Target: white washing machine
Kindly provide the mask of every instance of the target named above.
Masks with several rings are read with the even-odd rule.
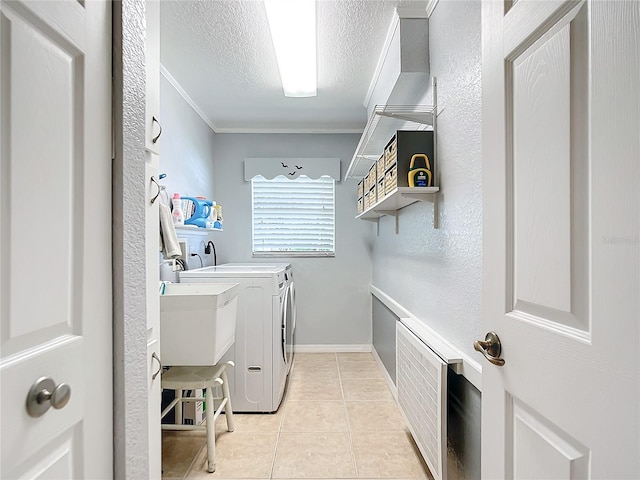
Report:
[[[293,363],[294,358],[295,332],[297,317],[297,311],[295,293],[295,288],[292,265],[289,263],[227,263],[220,266],[241,267],[250,267],[257,266],[264,267],[283,268],[285,272],[285,279],[287,291],[285,294],[285,303],[286,307],[283,311],[282,326],[282,335],[283,349],[287,366],[287,373],[290,373]]]
[[[281,402],[290,365],[288,361],[292,348],[287,346],[287,310],[289,290],[285,278],[286,269],[284,265],[225,265],[189,270],[180,273],[180,282],[223,283],[239,283],[237,310],[236,339],[234,344],[222,360],[233,360],[235,364],[230,380],[231,399],[233,410],[237,412],[273,412],[277,410]]]

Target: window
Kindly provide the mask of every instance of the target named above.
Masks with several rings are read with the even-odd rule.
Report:
[[[280,175],[271,180],[258,176],[252,178],[252,243],[254,256],[335,256],[335,179],[325,176],[315,179],[303,176],[290,180]]]

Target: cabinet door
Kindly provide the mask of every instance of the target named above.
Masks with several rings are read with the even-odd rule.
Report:
[[[146,193],[145,226],[145,239],[146,302],[148,339],[147,365],[148,379],[147,387],[148,403],[149,465],[149,478],[156,479],[161,478],[161,384],[160,361],[160,335],[159,330],[160,314],[158,288],[159,280],[159,203],[166,200],[161,194],[152,205],[151,200],[160,190],[152,178],[159,182],[158,174],[159,164],[159,141],[161,130],[159,121],[160,99],[160,78],[159,74],[160,58],[160,2],[152,0],[146,2],[146,77],[145,146],[147,150],[145,170]]]
[[[160,1],[146,1],[146,18],[147,22],[146,29],[146,49],[145,53],[146,61],[146,108],[145,119],[146,123],[145,140],[145,146],[148,151],[159,155],[159,146],[161,130],[160,119]]]
[[[146,204],[145,213],[145,236],[146,240],[145,251],[146,286],[146,302],[147,318],[148,340],[159,340],[159,286],[159,203],[168,201],[164,193],[157,197],[154,203],[150,201],[159,193],[158,178],[158,156],[147,152],[145,170],[146,194],[145,200]]]
[[[147,384],[148,406],[149,452],[149,479],[159,479],[162,477],[161,470],[161,371],[159,341],[155,340],[148,344],[147,357],[147,367],[148,377]]]

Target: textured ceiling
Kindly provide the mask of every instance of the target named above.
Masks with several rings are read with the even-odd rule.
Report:
[[[379,58],[396,6],[425,6],[425,1],[402,0],[317,0],[318,76],[317,97],[305,98],[284,98],[263,3],[259,0],[163,0],[161,6],[161,63],[219,132],[236,131],[359,131],[366,124],[366,110],[363,103]]]

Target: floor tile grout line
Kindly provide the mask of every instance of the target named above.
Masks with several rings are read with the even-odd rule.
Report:
[[[336,358],[338,370],[338,375],[343,402],[343,406],[345,417],[347,424],[349,442],[351,453],[353,465],[355,473],[355,478],[359,478],[358,468],[355,456],[355,450],[354,450],[352,434],[351,429],[351,425],[349,421],[349,417],[346,402],[340,369],[340,363],[336,353]]]
[[[197,450],[197,451],[191,461],[184,474],[182,478],[184,480],[188,479],[189,475],[194,467],[194,465],[199,456],[203,449],[207,447],[207,443],[205,438],[203,445]]]
[[[276,437],[276,441],[274,447],[273,453],[270,470],[269,473],[269,480],[273,479],[273,475],[274,471],[277,452],[278,447],[280,439],[281,432],[281,428],[277,433]],[[284,412],[283,410],[283,414],[284,416]]]
[[[271,465],[269,473],[269,480],[273,479],[273,475],[274,471],[278,447],[280,440],[281,433],[287,411],[289,401],[290,401],[289,397],[291,385],[293,381],[293,373],[295,365],[295,359],[288,374],[288,378],[286,379],[285,390],[283,394],[284,398],[280,408],[282,408],[282,416],[281,416],[277,433],[276,438]]]

